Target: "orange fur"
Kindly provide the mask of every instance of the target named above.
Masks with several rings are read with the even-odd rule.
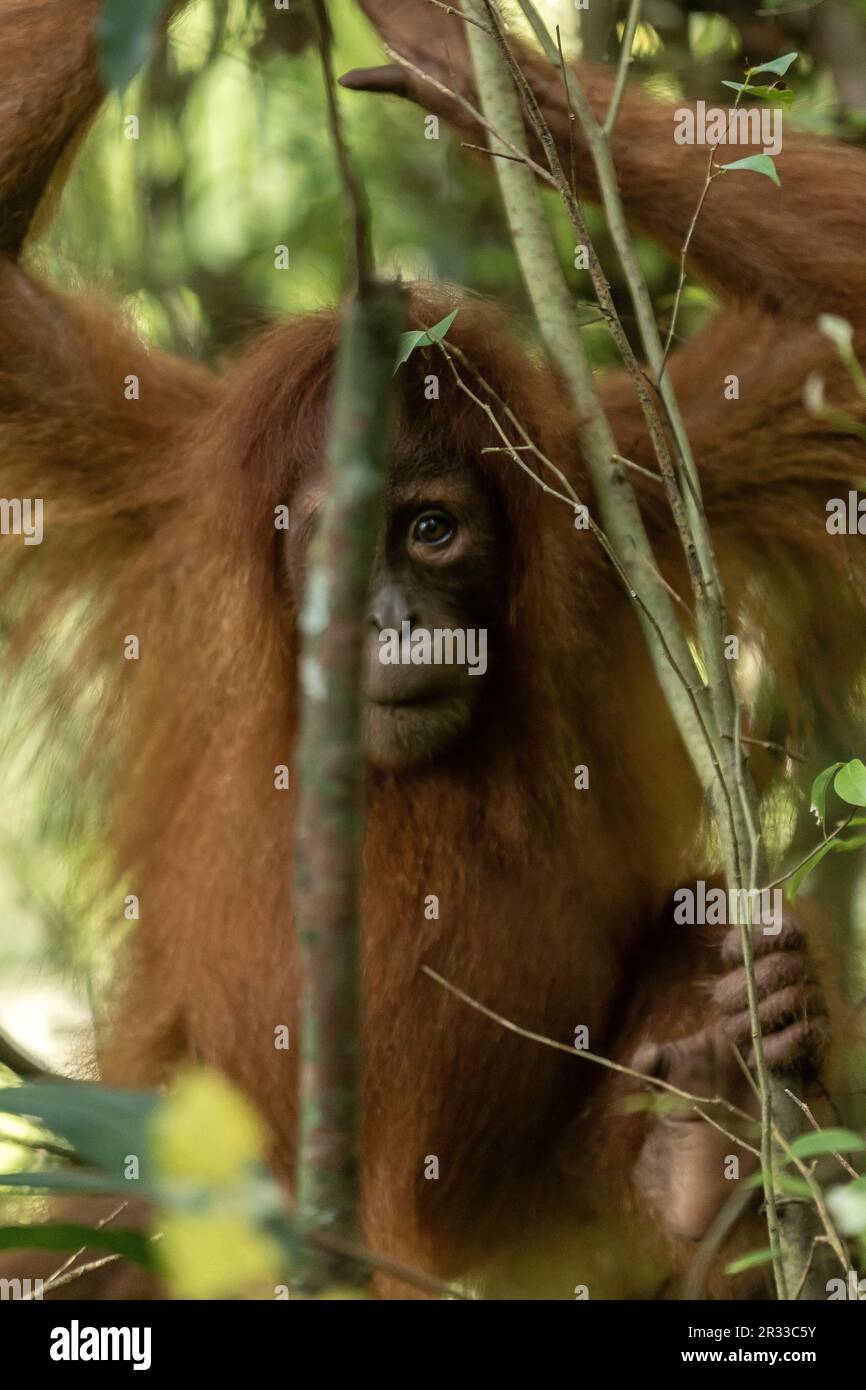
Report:
[[[585,1023],[593,1050],[625,1057],[639,1040],[688,1034],[706,1006],[696,982],[715,968],[708,943],[666,934],[664,962],[651,947],[670,888],[701,873],[700,794],[653,680],[632,611],[592,538],[501,453],[481,453],[497,437],[439,360],[416,353],[404,370],[395,467],[438,452],[490,477],[504,512],[509,556],[501,579],[509,636],[502,704],[470,741],[427,770],[370,774],[364,948],[366,1072],[363,1147],[365,1227],[372,1248],[444,1275],[478,1275],[487,1291],[569,1296],[573,1284],[589,1282],[593,1296],[650,1296],[666,1286],[678,1260],[632,1191],[628,1176],[645,1124],[611,1114],[618,1092],[589,1063],[534,1046],[468,1009],[419,972],[425,962],[510,1019],[568,1044]],[[44,495],[46,536],[39,553],[4,551],[21,652],[78,598],[87,600],[58,699],[73,700],[91,676],[104,682],[92,769],[100,781],[114,877],[107,889],[117,910],[122,886],[140,895],[143,921],[126,956],[100,1049],[99,1071],[112,1084],[156,1085],[186,1056],[214,1063],[243,1086],[269,1118],[277,1170],[291,1181],[295,1118],[294,1056],[273,1050],[274,1027],[295,1022],[296,959],[291,930],[292,797],[273,790],[273,766],[291,760],[295,725],[295,636],[275,565],[273,510],[319,467],[340,313],[332,311],[270,328],[222,378],[146,349],[100,308],[67,302],[13,263],[56,159],[93,111],[98,95],[86,33],[96,0],[0,3],[0,325],[0,477],[5,495]],[[792,138],[780,164],[782,194],[726,180],[711,194],[694,243],[697,267],[755,300],[673,355],[673,367],[730,590],[732,618],[750,611],[755,635],[784,668],[794,708],[822,637],[845,673],[859,605],[843,595],[849,553],[826,537],[822,503],[865,471],[863,444],[812,423],[799,402],[805,372],[819,366],[832,382],[832,400],[864,415],[812,318],[817,307],[850,314],[865,329],[861,229],[866,161],[851,151]],[[424,327],[460,304],[451,337],[591,501],[558,382],[510,343],[497,311],[449,289],[415,288],[412,321]],[[669,246],[681,240],[699,190],[694,152],[675,153],[666,116],[635,91],[622,108],[615,151],[628,209]],[[601,387],[623,454],[654,466],[628,383],[614,374]],[[663,566],[680,583],[674,543],[660,488],[635,475]],[[796,632],[773,631],[781,595],[798,574],[811,608]],[[537,77],[557,132],[564,130],[559,87]],[[725,372],[741,375],[740,402],[722,400]],[[591,794],[574,791],[572,767],[590,765]],[[441,400],[424,400],[423,375],[440,371]],[[805,266],[797,218],[819,237]],[[125,634],[140,636],[141,661],[121,659]],[[123,377],[140,375],[141,401],[123,401]],[[422,1179],[427,1154],[440,1157],[440,1181]],[[439,895],[441,920],[424,919],[424,898]],[[601,103],[610,81],[597,76],[592,93]]]

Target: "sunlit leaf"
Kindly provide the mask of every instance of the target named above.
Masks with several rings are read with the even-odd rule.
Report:
[[[757,172],[771,179],[776,185],[780,186],[780,181],[774,161],[771,157],[763,154],[755,154],[719,167],[722,171],[734,171],[739,170]]]
[[[771,72],[779,76],[784,76],[798,56],[798,52],[794,51],[749,69],[747,73],[749,77],[762,73]]]
[[[834,779],[834,789],[841,799],[852,805],[859,806],[866,806],[866,767],[861,759],[853,759],[840,768]]]

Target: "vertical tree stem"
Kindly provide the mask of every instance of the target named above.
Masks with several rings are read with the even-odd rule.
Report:
[[[327,452],[326,502],[320,531],[312,547],[301,621],[300,679],[302,706],[297,763],[300,781],[296,842],[295,919],[301,957],[301,1106],[298,1169],[299,1212],[302,1223],[354,1240],[358,1224],[358,1141],[361,1013],[359,979],[362,872],[364,764],[361,716],[361,671],[369,580],[380,519],[390,441],[393,374],[406,300],[398,285],[382,284],[351,305],[343,328]],[[306,1282],[315,1287],[341,1268],[339,1258],[308,1252]]]

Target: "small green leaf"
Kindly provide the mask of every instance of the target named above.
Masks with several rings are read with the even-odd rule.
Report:
[[[823,824],[826,818],[826,798],[828,787],[838,769],[843,765],[839,761],[822,770],[815,779],[812,785],[810,796],[810,808],[816,815],[819,821]]]
[[[783,106],[793,105],[794,99],[794,94],[792,90],[783,85],[763,86],[765,85],[752,86],[747,83],[740,83],[723,79],[721,84],[726,86],[740,94],[745,94]]]
[[[107,1250],[146,1267],[153,1267],[152,1242],[136,1231],[106,1227],[96,1228],[77,1223],[47,1223],[43,1224],[0,1226],[0,1250],[46,1249],[60,1251],[74,1251],[84,1247]]]
[[[722,171],[734,171],[739,170],[756,172],[764,175],[772,180],[779,187],[780,181],[773,158],[763,154],[757,154],[720,166]]]
[[[725,1274],[734,1275],[767,1263],[773,1259],[772,1251],[768,1248],[763,1248],[752,1252],[731,1262],[725,1266]]]
[[[400,336],[398,347],[398,356],[395,368],[395,373],[409,358],[417,348],[433,346],[437,342],[442,341],[457,315],[458,310],[456,309],[431,328],[423,330],[413,330],[405,333]]]
[[[794,92],[783,84],[779,85],[775,84],[770,86],[759,85],[747,88],[749,95],[765,101],[769,101],[776,105],[784,107],[793,105],[795,98]]]
[[[455,309],[438,323],[428,330],[427,334],[431,342],[441,341],[445,336],[457,316],[458,310]]]
[[[760,65],[748,69],[747,76],[751,77],[760,73],[771,72],[779,76],[784,76],[798,56],[798,52],[794,51]]]
[[[834,779],[834,789],[841,799],[851,805],[860,806],[866,806],[866,767],[860,759],[852,759],[840,768]]]
[[[124,91],[142,66],[148,61],[156,46],[160,18],[167,6],[167,0],[110,0],[106,0],[97,28],[97,35],[101,56],[102,71],[107,86]]]
[[[866,1150],[866,1139],[851,1130],[840,1128],[829,1128],[823,1130],[807,1132],[793,1141],[790,1145],[792,1155],[798,1158],[808,1158],[833,1153],[852,1153]]]

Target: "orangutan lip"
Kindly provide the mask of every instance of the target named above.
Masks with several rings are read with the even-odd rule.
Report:
[[[368,704],[378,709],[396,710],[418,706],[441,703],[448,698],[448,691],[432,695],[422,695],[393,700],[377,699],[371,696],[366,697]]]

